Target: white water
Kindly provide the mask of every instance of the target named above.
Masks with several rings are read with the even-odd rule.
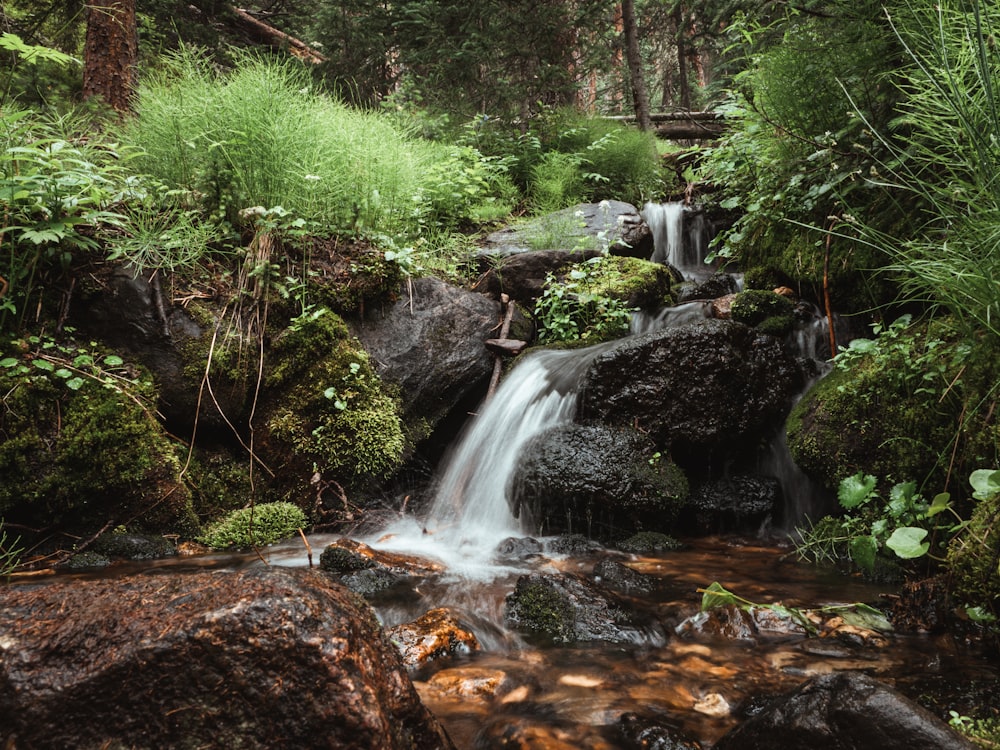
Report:
[[[688,265],[683,242],[683,221],[684,205],[680,202],[673,202],[664,204],[648,202],[639,214],[649,227],[654,237],[654,251],[650,259],[653,262],[666,263],[675,267],[683,272]]]
[[[504,380],[491,399],[484,403],[458,440],[438,483],[431,512],[422,523],[407,517],[382,532],[372,544],[381,549],[400,550],[437,559],[452,573],[467,578],[493,578],[505,571],[493,563],[494,551],[500,542],[511,536],[524,536],[524,531],[510,509],[509,494],[520,451],[531,438],[552,427],[571,421],[575,410],[577,381],[594,357],[610,345],[604,344],[583,350],[539,351],[524,357]]]

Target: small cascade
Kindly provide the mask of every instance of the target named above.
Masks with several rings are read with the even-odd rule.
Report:
[[[640,213],[653,234],[654,250],[650,261],[667,264],[678,270],[686,279],[701,280],[711,275],[715,269],[706,263],[707,251],[707,235],[704,216],[701,211],[692,210],[682,202],[655,203],[647,202]]]
[[[470,578],[492,577],[498,572],[491,559],[498,543],[510,536],[523,534],[508,504],[508,494],[522,447],[534,436],[550,428],[571,421],[575,410],[578,381],[593,359],[612,344],[602,344],[582,350],[539,351],[528,356],[512,370],[489,401],[485,402],[458,441],[438,484],[432,509],[422,525],[411,519],[403,519],[379,535],[378,546],[383,549],[397,549],[438,558],[451,572]]]
[[[640,310],[633,313],[630,322],[630,333],[635,335],[650,332],[673,326],[678,326],[692,323],[712,317],[711,300],[695,300],[670,307],[665,307],[653,313]]]

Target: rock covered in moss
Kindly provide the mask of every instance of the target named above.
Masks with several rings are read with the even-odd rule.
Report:
[[[336,747],[345,750],[453,750],[454,746],[436,720],[421,703],[395,648],[386,640],[369,607],[320,572],[273,567],[243,571],[145,575],[122,579],[78,580],[41,586],[0,589],[0,632],[5,633],[0,671],[0,742],[7,746],[53,749],[228,747],[249,750],[285,747]]]
[[[674,537],[661,532],[641,531],[617,543],[617,548],[624,552],[636,554],[650,554],[680,549],[683,545]]]
[[[550,429],[534,437],[524,446],[511,495],[515,508],[525,513],[537,527],[549,534],[566,531],[597,535],[616,529],[634,530],[639,525],[668,528],[687,494],[687,482],[681,470],[657,452],[648,438],[629,428],[611,428],[600,425],[569,424]]]
[[[399,466],[405,448],[398,402],[383,385],[375,371],[369,356],[350,335],[344,322],[332,312],[321,308],[296,320],[274,342],[274,365],[265,373],[264,433],[260,442],[273,465],[300,468],[299,480],[316,475],[346,484],[383,477]]]
[[[293,535],[309,525],[304,512],[292,503],[284,502],[255,504],[235,511],[207,527],[199,537],[199,541],[211,547],[219,549],[236,548],[246,549],[251,547],[268,545]]]
[[[0,410],[0,517],[30,527],[57,526],[96,530],[110,523],[126,523],[139,530],[192,532],[197,526],[189,492],[180,479],[179,445],[169,438],[156,416],[157,391],[146,369],[91,344],[32,337],[0,342],[0,390],[4,395]]]
[[[760,290],[747,290],[736,295],[731,304],[730,312],[733,320],[755,327],[761,332],[780,337],[789,333],[795,325],[795,305],[791,300],[772,291]]]

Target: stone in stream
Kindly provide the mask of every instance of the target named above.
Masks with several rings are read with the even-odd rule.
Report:
[[[714,750],[800,750],[807,747],[828,750],[970,750],[977,747],[954,731],[930,712],[901,695],[886,684],[859,672],[840,672],[816,678],[805,683],[788,695],[775,699],[759,713],[725,735],[714,746]]]
[[[447,734],[421,702],[396,650],[385,638],[371,610],[358,598],[317,570],[270,568],[185,574],[153,573],[112,580],[76,580],[39,586],[0,588],[0,746],[36,750],[95,750],[109,747],[150,748],[336,748],[340,750],[455,750]]]
[[[392,627],[387,630],[387,635],[400,651],[405,665],[412,669],[422,667],[434,660],[450,656],[479,650],[480,645],[475,635],[460,623],[453,613],[446,608],[436,608],[429,611],[414,621]]]

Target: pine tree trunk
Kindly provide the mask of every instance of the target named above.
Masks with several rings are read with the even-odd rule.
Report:
[[[623,23],[626,42],[626,53],[632,86],[633,99],[637,123],[642,130],[647,131],[651,129],[649,97],[643,74],[643,69],[639,46],[638,31],[637,27],[633,0],[622,0],[621,6]]]
[[[676,31],[676,41],[680,106],[684,109],[690,111],[691,107],[691,98],[690,83],[688,75],[688,50],[685,42],[686,28],[682,3],[678,2],[674,10],[674,16]]]
[[[88,6],[83,83],[83,95],[86,100],[98,95],[116,111],[123,114],[131,110],[135,83],[138,48],[135,0],[98,0],[95,4]]]

